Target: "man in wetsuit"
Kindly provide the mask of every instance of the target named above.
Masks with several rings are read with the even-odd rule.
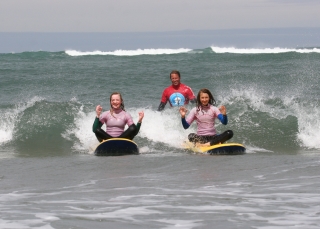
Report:
[[[159,107],[158,106],[158,111],[159,111],[163,110],[167,102],[169,101],[170,106],[182,106],[189,103],[189,101],[192,103],[196,102],[196,98],[191,88],[188,86],[184,84],[180,83],[180,72],[176,70],[173,70],[170,74],[170,78],[172,83],[173,84],[164,89]]]

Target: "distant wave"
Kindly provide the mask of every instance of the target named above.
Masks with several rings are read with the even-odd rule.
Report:
[[[289,52],[306,53],[320,53],[320,48],[313,48],[307,49],[309,48],[299,49],[279,48],[280,47],[270,48],[249,48],[243,49],[245,48],[224,47],[219,47],[211,46],[212,51],[216,53],[227,53],[246,54],[268,54],[285,53]]]
[[[95,55],[108,55],[123,56],[127,56],[146,55],[152,55],[171,54],[185,53],[193,50],[191,49],[179,48],[181,49],[147,49],[127,50],[118,50],[110,52],[98,51],[85,52],[73,50],[66,50],[65,53],[71,56],[76,56]]]

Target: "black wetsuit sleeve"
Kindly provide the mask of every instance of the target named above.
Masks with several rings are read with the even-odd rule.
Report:
[[[185,118],[181,118],[182,124],[184,128],[184,129],[188,129],[190,125],[188,124]]]
[[[138,135],[141,125],[141,123],[137,122],[136,126],[137,130],[136,134],[137,133]]]
[[[100,129],[102,127],[103,123],[102,123],[98,120],[100,119],[96,117],[93,124],[92,131],[95,133],[97,129]]]
[[[165,108],[166,104],[167,103],[160,102],[159,106],[157,111],[161,111]]]

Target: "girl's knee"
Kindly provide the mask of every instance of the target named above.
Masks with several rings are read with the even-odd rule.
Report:
[[[188,139],[190,142],[194,142],[196,139],[197,135],[195,133],[191,133],[188,135]]]
[[[229,138],[229,139],[233,137],[233,131],[232,130],[228,130],[226,131]]]
[[[134,132],[138,129],[137,128],[135,124],[133,124],[128,127],[128,128],[130,132]]]

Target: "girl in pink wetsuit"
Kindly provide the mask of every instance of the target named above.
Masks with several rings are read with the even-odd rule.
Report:
[[[179,111],[180,111],[182,122],[184,129],[188,129],[193,121],[197,121],[197,134],[193,133],[189,134],[188,138],[190,142],[198,143],[202,144],[211,145],[222,143],[232,138],[233,134],[232,130],[228,130],[220,134],[216,134],[215,123],[215,119],[218,118],[222,124],[226,125],[228,121],[225,106],[221,106],[220,108],[215,107],[215,101],[211,93],[208,89],[201,89],[197,96],[197,106],[191,110],[189,115],[185,118],[187,111],[186,107],[180,107]]]
[[[122,97],[120,93],[115,92],[110,95],[110,101],[111,109],[101,114],[102,108],[99,104],[96,108],[96,118],[93,125],[93,131],[96,135],[97,138],[100,142],[112,138],[126,138],[132,140],[136,136],[140,129],[141,123],[144,116],[144,111],[139,112],[139,119],[137,125],[134,124],[131,115],[124,110],[124,105]],[[102,130],[101,128],[103,124],[106,124],[106,131]],[[124,131],[125,125],[127,125],[130,127],[125,131]]]

